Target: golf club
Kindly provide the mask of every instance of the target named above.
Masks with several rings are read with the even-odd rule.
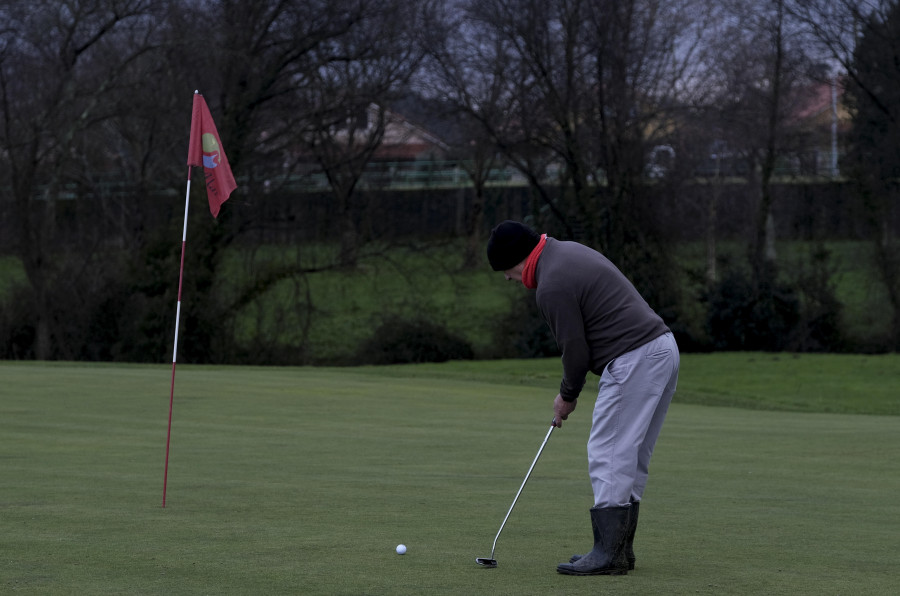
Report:
[[[497,562],[494,556],[498,538],[504,527],[522,491],[530,476],[532,471],[540,456],[555,426],[555,418],[551,423],[551,425],[522,483],[494,539],[490,558],[476,558],[476,563],[487,568],[497,568]]]

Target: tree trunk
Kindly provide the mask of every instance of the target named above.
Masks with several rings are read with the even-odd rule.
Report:
[[[486,240],[483,236],[484,216],[484,207],[485,201],[483,184],[475,187],[473,202],[466,217],[467,243],[463,267],[469,269],[473,269],[479,267],[483,262],[484,249]]]
[[[358,259],[358,252],[359,246],[357,229],[353,219],[354,215],[350,209],[344,209],[341,217],[340,253],[339,257],[341,265],[347,267],[352,267],[356,266]]]
[[[707,280],[711,283],[715,283],[717,276],[717,247],[716,238],[717,216],[717,197],[714,192],[708,204],[706,235],[706,274]]]
[[[768,262],[775,262],[777,255],[775,244],[775,224],[774,217],[770,209],[766,216],[765,233],[765,257]]]

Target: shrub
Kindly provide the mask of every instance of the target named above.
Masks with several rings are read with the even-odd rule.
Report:
[[[533,293],[528,293],[515,300],[508,314],[497,320],[494,329],[493,352],[492,356],[500,358],[532,358],[556,356],[560,354],[556,343],[547,325],[543,320],[535,303],[535,299]]]
[[[713,285],[705,297],[708,306],[707,321],[709,332],[714,348],[719,350],[778,351],[785,349],[800,319],[799,300],[794,287],[777,281],[776,270],[773,264],[762,269],[758,276],[736,269],[728,270],[717,284]]]
[[[802,264],[794,276],[799,294],[801,306],[800,317],[789,342],[788,349],[802,352],[844,351],[847,347],[840,325],[842,305],[837,298],[835,284],[836,273],[830,265],[830,252],[821,246],[812,251],[809,264]]]
[[[30,290],[20,287],[9,293],[0,307],[0,359],[32,359],[36,356],[34,351],[36,331],[33,323],[35,319],[32,296]]]

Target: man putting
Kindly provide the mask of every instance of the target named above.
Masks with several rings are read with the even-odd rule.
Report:
[[[586,246],[541,235],[522,223],[507,220],[493,228],[486,250],[492,269],[503,272],[507,280],[521,281],[527,288],[536,290],[536,303],[562,353],[563,374],[559,393],[554,400],[554,424],[559,427],[575,409],[589,370],[601,377],[587,447],[589,472],[595,503],[590,512],[594,541],[593,549],[585,555],[576,555],[556,568],[559,573],[573,575],[623,575],[635,565],[633,546],[640,503],[646,484],[651,456],[676,387],[680,357],[673,334],[627,279],[605,256]]]

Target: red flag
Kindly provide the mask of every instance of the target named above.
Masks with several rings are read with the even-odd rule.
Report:
[[[189,149],[187,166],[202,166],[204,170],[208,194],[209,207],[213,217],[217,217],[221,206],[229,197],[232,191],[237,187],[213,120],[203,96],[195,92],[193,102]]]

